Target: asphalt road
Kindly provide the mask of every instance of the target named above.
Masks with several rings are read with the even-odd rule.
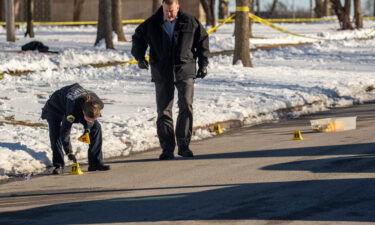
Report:
[[[179,157],[170,161],[158,161],[159,151],[151,151],[120,159],[111,160],[112,171],[104,172],[86,172],[88,165],[82,165],[83,175],[44,176],[34,177],[30,180],[10,182],[0,185],[0,224],[29,224],[145,224],[149,223],[164,224],[375,224],[375,218],[375,104],[368,104],[347,108],[337,109],[297,119],[233,130],[209,139],[193,142],[191,147],[196,155],[193,160]],[[309,120],[318,118],[348,116],[358,116],[356,130],[331,133],[316,133],[311,130]],[[301,130],[304,140],[300,141],[292,141],[293,130]]]

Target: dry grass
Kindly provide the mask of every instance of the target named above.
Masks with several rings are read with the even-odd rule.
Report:
[[[8,116],[4,117],[4,120],[0,120],[0,124],[7,124],[16,126],[20,126],[37,127],[47,127],[47,125],[46,124],[38,123],[31,123],[23,121],[18,121],[14,120],[14,115],[10,115],[12,116]]]

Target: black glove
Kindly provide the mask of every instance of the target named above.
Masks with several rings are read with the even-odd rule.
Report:
[[[69,160],[75,162],[73,163],[77,163],[77,161],[75,155],[74,156],[71,152],[70,154],[69,152],[68,157]]]
[[[207,68],[206,66],[202,66],[201,68],[200,66],[197,72],[197,76],[195,77],[203,79],[207,74]]]
[[[144,69],[148,70],[149,66],[149,65],[145,58],[141,59],[139,59],[138,62],[138,66],[140,69]]]

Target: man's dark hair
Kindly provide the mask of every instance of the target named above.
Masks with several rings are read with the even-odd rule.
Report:
[[[173,5],[171,4],[175,3],[179,4],[179,0],[164,0],[161,2],[168,5]]]
[[[84,102],[82,107],[83,111],[87,117],[95,119],[101,116],[101,109],[100,104],[96,102],[92,99],[90,95],[86,95],[84,98],[85,101]]]

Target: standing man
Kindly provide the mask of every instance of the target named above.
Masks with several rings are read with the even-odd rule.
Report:
[[[207,71],[209,47],[209,41],[207,32],[196,18],[180,11],[179,0],[163,0],[162,7],[152,16],[143,23],[138,26],[133,37],[132,54],[138,61],[139,68],[144,69],[148,69],[149,65],[145,58],[145,54],[148,47],[150,47],[150,58],[152,81],[155,82],[157,110],[158,115],[157,122],[157,132],[160,144],[163,151],[159,158],[162,160],[174,159],[174,151],[177,139],[178,150],[178,154],[183,157],[193,157],[193,153],[189,148],[193,124],[193,112],[192,105],[193,101],[194,83],[194,78],[203,78],[207,75]],[[178,102],[179,112],[176,127],[176,132],[174,132],[172,112],[175,86],[178,92]],[[196,59],[198,59],[198,70],[196,73]]]

